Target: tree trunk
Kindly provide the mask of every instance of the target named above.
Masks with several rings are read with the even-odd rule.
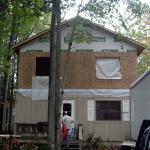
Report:
[[[4,106],[6,102],[9,101],[10,105],[9,110],[9,114],[8,119],[9,117],[8,132],[12,131],[11,130],[11,126],[12,110],[12,101],[10,96],[10,92],[12,89],[12,94],[13,93],[13,89],[8,88],[10,87],[10,81],[9,83],[10,79],[10,66],[7,66],[6,71],[7,69],[7,73],[5,73],[4,79],[3,96]],[[16,17],[13,13],[12,19],[11,30],[9,39],[8,48],[8,55],[6,59],[8,63],[11,63],[11,48],[14,42],[15,38],[15,33],[16,21]],[[11,76],[12,79],[15,77]],[[14,76],[14,73],[13,74]]]
[[[56,1],[54,0],[52,4],[52,16],[51,20],[50,35],[50,57],[49,78],[49,85],[48,102],[48,150],[55,150],[55,85],[56,69],[56,50],[55,43],[56,37],[55,32],[56,34],[55,29],[56,20],[55,9]]]
[[[7,59],[11,64],[11,67],[8,68],[8,74],[5,76],[7,76],[6,83],[5,92],[4,99],[7,100],[5,99],[9,100],[9,109],[8,124],[8,131],[10,134],[12,130],[11,125],[12,127],[12,117],[13,101],[14,99],[13,98],[14,82],[14,71],[15,59],[14,57],[11,63],[11,50],[13,44],[15,40],[15,29],[13,29],[17,26],[15,26],[16,22],[14,21],[16,21],[16,17],[13,15],[12,27],[10,28],[12,28],[11,31],[10,41],[9,42],[8,49],[10,53]],[[10,70],[12,66],[12,71],[10,76]],[[8,93],[8,89],[9,91],[9,96]]]
[[[61,44],[61,14],[60,5],[61,1],[59,0],[57,0],[57,4],[56,9],[57,15],[56,13],[57,17],[57,29],[56,34],[57,32],[56,41],[56,81],[55,94],[56,98],[55,103],[55,119],[56,117],[55,122],[55,140],[56,150],[61,150],[61,135],[60,137],[61,133],[60,120],[61,110],[62,100],[60,96],[60,60]]]
[[[11,73],[10,88],[10,98],[9,113],[8,127],[8,131],[11,132],[12,130],[12,113],[14,98],[13,92],[14,88],[14,83],[15,69],[15,59],[16,61],[15,53],[13,56],[11,69]]]
[[[48,104],[48,149],[51,150],[59,150],[61,149],[60,132],[60,113],[61,109],[60,92],[60,58],[61,40],[61,32],[60,25],[61,19],[60,4],[60,0],[53,0],[52,3],[52,16],[51,20],[50,37],[50,64],[49,85]]]

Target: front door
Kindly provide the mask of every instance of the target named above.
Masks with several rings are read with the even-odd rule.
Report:
[[[74,101],[72,100],[63,100],[62,107],[62,113],[63,115],[66,110],[68,112],[66,113],[74,119]]]

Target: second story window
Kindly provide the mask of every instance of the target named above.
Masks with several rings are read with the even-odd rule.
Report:
[[[48,76],[49,74],[49,59],[51,58],[47,57],[37,57],[36,60],[36,76]]]
[[[121,77],[120,64],[120,59],[118,58],[100,58],[96,59],[96,77],[100,79],[121,79],[122,75]]]

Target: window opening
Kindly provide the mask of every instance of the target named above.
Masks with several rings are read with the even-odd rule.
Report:
[[[47,57],[37,57],[36,60],[36,76],[48,76],[49,74],[49,59],[51,58]]]

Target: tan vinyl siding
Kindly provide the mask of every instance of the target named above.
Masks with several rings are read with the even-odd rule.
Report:
[[[18,94],[16,94],[16,100],[17,100],[15,108],[16,108],[15,124],[16,123],[34,123],[32,124],[42,121],[47,121],[47,101],[32,101],[30,96],[30,98],[28,97],[24,97]]]
[[[125,138],[130,136],[130,123],[127,121],[87,121],[87,100],[88,100],[92,99],[96,101],[99,100],[123,100],[128,98],[119,98],[113,99],[115,98],[94,97],[92,98],[84,97],[80,97],[80,96],[75,98],[71,97],[66,98],[63,100],[74,100],[75,102],[75,120],[77,123],[81,123],[83,126],[83,136],[84,138],[88,136],[88,134],[95,132],[95,135],[96,137],[101,136],[101,138],[105,141],[109,140],[112,141],[121,141],[127,139]],[[16,105],[16,114],[15,123],[22,123],[31,124],[35,124],[38,122],[47,121],[47,101],[32,101],[31,98],[24,97],[18,94],[16,96],[17,100]]]
[[[129,138],[130,134],[130,124],[129,122],[117,121],[97,121],[92,122],[87,122],[84,126],[84,131],[87,131],[90,133],[95,133],[94,136],[97,137],[101,137],[103,141],[122,141],[128,138]],[[88,133],[86,132],[84,134],[85,137],[88,136]]]

